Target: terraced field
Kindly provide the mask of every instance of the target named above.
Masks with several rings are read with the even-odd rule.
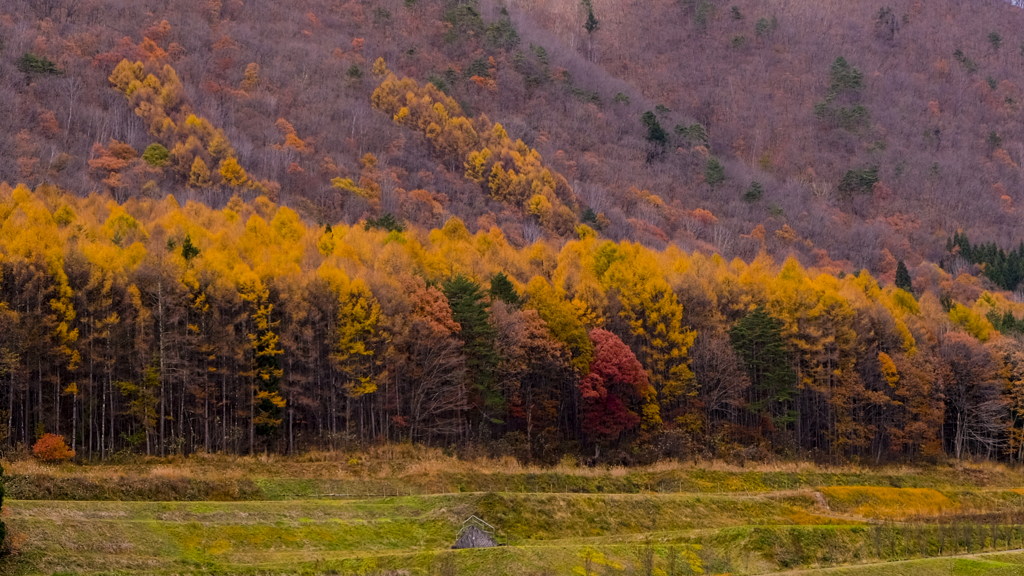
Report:
[[[809,467],[749,471],[717,465],[715,470],[673,463],[645,469],[518,469],[513,465],[449,462],[429,467],[409,461],[358,467],[345,458],[338,462],[236,460],[232,462],[151,461],[122,466],[43,468],[27,462],[11,464],[4,515],[18,553],[0,563],[0,574],[510,574],[649,575],[729,574],[1024,574],[1024,482],[1017,472],[1001,468],[934,468],[923,470],[820,470]],[[496,526],[500,548],[450,551],[463,520],[474,514]]]

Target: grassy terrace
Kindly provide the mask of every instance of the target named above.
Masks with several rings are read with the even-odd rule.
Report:
[[[440,454],[392,447],[361,455],[315,454],[300,458],[240,458],[142,459],[119,465],[45,467],[26,459],[4,464],[10,475],[4,513],[17,554],[0,562],[0,574],[538,574],[622,575],[761,574],[790,571],[795,574],[1024,574],[1024,475],[1002,466],[938,466],[919,468],[822,468],[801,464],[737,468],[718,463],[696,465],[669,462],[646,468],[524,467],[513,461],[460,461]],[[498,527],[502,547],[483,550],[449,551],[463,519],[474,513]]]

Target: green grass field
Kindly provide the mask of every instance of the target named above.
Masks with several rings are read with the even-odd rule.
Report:
[[[853,467],[822,469],[798,464],[749,469],[669,463],[641,469],[577,468],[570,463],[547,469],[524,467],[510,461],[461,462],[436,453],[407,453],[315,456],[303,458],[244,458],[142,459],[121,465],[45,467],[25,459],[5,465],[10,475],[3,519],[10,528],[14,554],[0,561],[0,574],[264,574],[553,575],[822,574],[874,575],[1024,574],[1024,474],[999,466],[862,469]],[[450,551],[463,520],[474,514],[496,526],[500,548]]]

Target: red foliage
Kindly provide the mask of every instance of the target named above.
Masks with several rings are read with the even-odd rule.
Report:
[[[603,329],[595,329],[590,332],[590,338],[595,344],[594,357],[589,374],[580,381],[579,388],[584,400],[584,410],[582,426],[585,433],[607,440],[617,439],[621,433],[634,429],[642,421],[637,412],[642,398],[650,394],[651,386],[646,373],[633,352],[615,335]]]
[[[74,457],[76,453],[68,447],[63,437],[55,434],[44,434],[35,444],[32,449],[35,457],[45,462],[57,462],[69,460]]]

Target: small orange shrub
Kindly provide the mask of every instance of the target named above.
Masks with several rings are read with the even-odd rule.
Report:
[[[34,455],[39,459],[46,462],[58,462],[68,460],[75,456],[75,451],[70,449],[62,436],[47,433],[43,435],[32,448]]]

